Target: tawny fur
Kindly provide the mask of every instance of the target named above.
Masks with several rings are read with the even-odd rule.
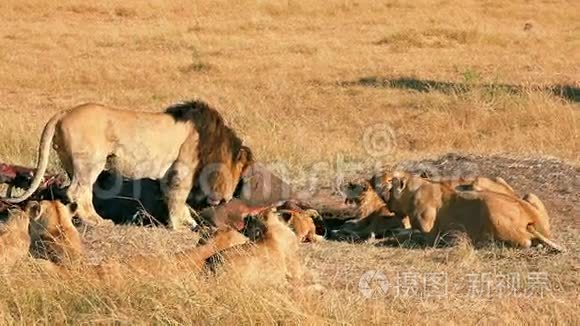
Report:
[[[357,184],[350,183],[346,192],[348,195],[347,200],[357,204],[357,220],[345,223],[341,229],[336,231],[337,236],[346,236],[352,238],[364,239],[368,238],[372,235],[383,235],[389,231],[397,229],[410,229],[410,224],[407,216],[401,217],[397,216],[389,210],[387,205],[376,191],[373,184],[375,177],[370,180],[364,180]]]
[[[371,183],[367,180],[363,180],[359,182],[349,182],[343,190],[343,192],[346,196],[345,201],[347,203],[352,203],[356,205],[357,209],[357,219],[363,219],[376,211],[386,207],[385,203],[373,189]]]
[[[26,211],[24,211],[18,208],[13,208],[8,211],[7,219],[0,224],[0,268],[8,268],[12,266],[17,262],[25,258],[28,254],[30,245],[29,226],[29,216]]]
[[[205,263],[205,260],[219,252],[228,248],[246,243],[249,240],[240,233],[232,228],[226,226],[217,230],[213,236],[204,244],[173,254],[160,256],[146,255],[137,255],[120,262],[114,262],[104,263],[90,268],[97,271],[101,278],[120,273],[134,273],[144,275],[158,276],[177,275],[180,271],[190,273],[201,271]]]
[[[170,227],[178,228],[196,225],[185,203],[194,185],[206,194],[210,204],[231,200],[240,176],[252,159],[251,152],[225,123],[217,111],[200,101],[193,101],[169,107],[165,112],[139,112],[115,109],[92,103],[84,104],[57,114],[46,124],[40,142],[37,172],[30,188],[20,197],[6,200],[12,203],[18,203],[31,196],[39,186],[47,168],[51,142],[57,152],[65,170],[71,178],[71,184],[67,192],[69,199],[79,205],[79,216],[87,222],[99,224],[102,220],[92,205],[93,186],[100,172],[106,168],[131,179],[151,178],[161,180],[166,191],[165,195],[170,217]]]
[[[547,237],[551,237],[551,230],[549,220],[550,219],[547,210],[542,202],[534,193],[529,193],[523,196],[522,200],[528,203],[532,206],[537,210],[538,214],[534,215],[534,227],[542,234]]]
[[[294,232],[300,243],[301,242],[312,242],[310,243],[320,242],[324,240],[324,238],[316,234],[316,227],[314,221],[315,218],[320,218],[319,213],[315,210],[309,209],[307,210],[280,210],[279,213],[284,214],[289,214],[290,216],[287,222],[290,227]]]
[[[244,201],[236,198],[235,198],[230,201],[216,207],[209,207],[200,212],[200,216],[205,220],[211,224],[218,227],[226,226],[227,225],[235,228],[240,231],[244,226],[244,218],[249,215],[255,214],[265,209],[268,206],[262,206],[250,205]]]
[[[54,273],[63,277],[74,277],[77,273],[82,273],[84,277],[109,281],[113,281],[124,275],[130,275],[137,274],[142,276],[161,277],[174,277],[182,274],[179,273],[192,273],[201,272],[206,260],[213,255],[228,248],[246,243],[248,239],[240,233],[232,228],[226,226],[218,229],[210,239],[204,244],[177,253],[166,255],[139,255],[130,257],[121,261],[114,260],[110,260],[96,264],[81,264],[73,266],[61,266],[50,262],[41,264],[46,271]]]
[[[292,231],[280,218],[278,214],[269,209],[260,214],[259,218],[264,224],[264,232],[255,243],[251,242],[240,246],[233,247],[218,254],[208,259],[207,267],[215,270],[220,269],[229,275],[240,277],[242,279],[249,279],[253,278],[258,279],[272,278],[282,281],[289,280],[294,282],[302,280],[303,272],[298,251],[299,250],[297,237]]]
[[[512,187],[501,177],[490,178],[482,177],[476,177],[472,183],[460,186],[457,190],[465,190],[488,191],[502,194],[516,198],[519,198],[518,195]],[[523,206],[528,204],[536,210],[538,214],[531,215],[533,219],[534,228],[541,234],[549,238],[551,234],[549,222],[549,215],[542,201],[533,193],[527,193],[521,199],[526,203],[522,203]]]
[[[232,247],[246,243],[248,239],[236,230],[227,226],[218,229],[212,237],[205,244],[194,247],[175,254],[164,256],[154,256],[140,255],[132,257],[122,263],[126,269],[132,272],[159,275],[167,275],[167,269],[176,268],[180,270],[186,270],[190,272],[197,271],[201,271],[205,263],[205,260],[219,252]]]
[[[448,182],[446,185],[454,187],[458,190],[463,190],[490,191],[504,194],[509,195],[517,196],[517,194],[511,186],[501,177],[489,178],[479,176],[471,179],[463,179],[459,182],[453,183]]]
[[[31,202],[28,212],[31,216],[29,231],[31,242],[30,250],[32,255],[37,258],[47,259],[57,264],[68,265],[77,263],[84,258],[84,251],[82,242],[79,233],[72,222],[73,215],[75,208],[75,203],[69,206],[65,205],[59,201],[50,201],[46,200],[39,202]]]
[[[515,246],[528,247],[532,246],[532,240],[539,240],[557,250],[563,249],[548,240],[549,234],[541,234],[541,228],[537,223],[543,218],[538,209],[528,202],[518,198],[512,193],[504,193],[487,190],[473,190],[459,191],[449,184],[434,182],[406,173],[396,173],[393,179],[388,204],[396,212],[410,216],[412,226],[426,235],[429,242],[433,243],[438,235],[458,230],[463,231],[475,242],[490,240],[499,240]]]

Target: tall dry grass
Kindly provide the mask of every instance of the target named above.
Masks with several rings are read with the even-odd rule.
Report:
[[[159,110],[179,100],[200,97],[215,105],[255,151],[259,160],[282,163],[290,180],[299,183],[303,170],[312,170],[315,163],[326,163],[322,177],[331,177],[342,161],[357,161],[366,166],[452,151],[482,153],[508,152],[518,154],[555,156],[577,164],[580,159],[578,94],[580,70],[580,5],[572,1],[374,1],[160,1],[87,1],[3,0],[0,7],[0,161],[34,165],[40,129],[52,113],[89,101],[138,110]],[[444,324],[550,323],[577,324],[578,248],[558,258],[499,248],[479,251],[459,246],[451,253],[446,250],[395,249],[343,244],[324,244],[303,248],[308,267],[320,273],[325,292],[321,293],[271,285],[230,283],[226,280],[206,280],[189,275],[177,280],[122,277],[118,286],[79,277],[64,280],[46,276],[31,262],[0,276],[0,318],[6,324],[59,323],[262,323],[427,323]],[[453,282],[460,281],[466,272],[549,271],[555,290],[545,297],[467,298],[464,289],[457,289],[444,299],[397,298],[392,295],[365,300],[358,291],[358,281],[364,270],[379,269],[391,276],[403,270],[445,271]],[[553,91],[564,85],[576,90],[576,97],[564,97]],[[577,244],[577,229],[562,231]],[[120,250],[139,251],[139,246],[119,246]]]
[[[0,50],[2,94],[2,160],[32,164],[40,128],[53,112],[90,100],[130,109],[157,110],[182,99],[201,97],[216,105],[254,149],[261,160],[287,162],[293,170],[341,155],[365,161],[369,156],[362,143],[365,130],[386,123],[395,132],[395,151],[378,159],[391,161],[420,155],[453,151],[485,153],[505,152],[549,154],[577,162],[579,153],[577,100],[564,99],[547,91],[536,91],[532,86],[552,87],[565,85],[578,88],[579,45],[577,20],[571,9],[563,5],[535,5],[524,2],[445,2],[421,1],[410,4],[400,1],[347,3],[343,2],[250,1],[189,3],[185,1],[148,3],[107,1],[89,5],[75,0],[56,3],[45,1],[2,1],[3,46]],[[374,77],[386,80],[405,79],[448,82],[468,89],[418,92],[408,85],[368,84],[363,81]],[[523,88],[516,94],[495,86],[503,83]]]
[[[561,256],[554,260],[551,256],[499,247],[476,251],[469,244],[462,244],[450,249],[431,249],[385,248],[362,244],[324,243],[302,248],[307,268],[325,275],[316,277],[323,290],[270,283],[264,275],[256,275],[243,284],[226,277],[201,276],[182,270],[174,276],[154,277],[128,272],[105,282],[92,278],[86,269],[74,270],[64,277],[46,272],[43,266],[31,261],[23,262],[12,271],[0,276],[0,321],[7,324],[77,324],[82,323],[121,324],[205,324],[209,323],[270,324],[364,324],[368,323],[471,324],[519,323],[530,324],[574,324],[579,320],[576,309],[578,278],[561,271],[577,261],[577,257]],[[367,298],[358,290],[361,277],[366,271],[378,271],[385,275],[389,283],[385,293],[378,292],[378,285],[371,283],[375,292]],[[435,291],[425,286],[425,278],[435,274],[445,276],[447,288]],[[517,275],[517,286],[513,293],[501,289],[500,280],[507,275]],[[538,271],[545,273],[547,282],[544,289],[532,286],[529,276]],[[470,276],[489,277],[489,289],[483,282],[478,289],[471,289]],[[401,283],[404,273],[417,276],[416,283]]]

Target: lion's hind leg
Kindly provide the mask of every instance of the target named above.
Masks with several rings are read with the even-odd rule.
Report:
[[[102,223],[105,221],[96,211],[93,205],[93,186],[99,174],[103,169],[105,164],[104,162],[100,163],[82,162],[85,160],[75,160],[72,164],[73,171],[68,174],[72,176],[71,183],[67,191],[67,196],[71,202],[76,202],[78,206],[77,213],[80,218],[83,222],[87,222],[94,225]]]

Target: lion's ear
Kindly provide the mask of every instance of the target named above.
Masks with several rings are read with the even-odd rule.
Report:
[[[253,217],[253,216],[246,214],[243,217],[243,219],[244,227],[248,226],[248,224],[252,221]]]
[[[68,204],[68,207],[71,214],[73,215],[77,212],[78,208],[78,204],[75,202],[71,202],[73,203]]]
[[[18,208],[8,208],[7,211],[8,212],[8,216],[11,216],[19,213],[22,211]]]
[[[408,181],[406,177],[396,177],[392,179],[392,188],[394,189],[403,190],[407,185],[407,181]]]
[[[249,163],[253,161],[253,154],[249,147],[245,146],[242,146],[239,151],[238,153],[237,160],[239,162]]]
[[[366,191],[367,190],[369,189],[369,183],[365,182],[362,182],[360,186],[361,186],[362,190]]]
[[[391,184],[386,184],[382,185],[376,190],[379,195],[380,198],[386,203],[388,203],[393,187],[393,186],[392,182]]]
[[[308,209],[304,212],[307,214],[313,219],[322,221],[322,217],[318,211],[314,209]]]
[[[392,189],[391,187],[393,197],[398,198],[400,198],[402,192],[405,188],[408,181],[404,178],[393,178],[392,181]]]
[[[31,220],[37,220],[41,217],[43,208],[42,209],[42,205],[38,202],[36,201],[32,201],[27,204],[26,209],[27,210],[25,210]]]
[[[278,213],[280,216],[284,221],[284,222],[288,223],[292,217],[292,212],[288,210],[279,210]]]

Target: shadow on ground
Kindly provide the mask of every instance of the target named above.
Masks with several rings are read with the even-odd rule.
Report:
[[[474,88],[482,88],[490,92],[506,92],[514,94],[521,94],[530,91],[540,91],[549,93],[571,102],[580,102],[580,88],[570,85],[557,85],[543,86],[525,85],[527,86],[504,84],[486,84],[453,82],[449,82],[430,80],[426,80],[411,78],[400,78],[392,79],[375,76],[370,76],[361,78],[355,81],[347,81],[339,83],[342,86],[359,86],[381,88],[394,88],[412,90],[420,92],[428,92],[437,91],[445,93],[464,93]]]

